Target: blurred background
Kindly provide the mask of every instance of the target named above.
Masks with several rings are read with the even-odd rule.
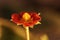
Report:
[[[60,0],[0,0],[0,40],[26,40],[26,36],[25,33],[26,35],[25,30],[22,26],[18,26],[9,20],[12,18],[10,18],[12,13],[18,13],[22,11],[35,11],[39,13],[40,11],[42,19],[41,23],[43,24],[39,25],[35,25],[33,29],[30,28],[30,40],[60,40]]]

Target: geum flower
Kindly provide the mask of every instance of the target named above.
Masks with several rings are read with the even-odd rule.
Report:
[[[40,15],[35,12],[20,12],[19,14],[15,13],[14,12],[11,16],[11,21],[12,21],[18,25],[23,25],[25,27],[29,27],[33,28],[34,25],[41,24],[39,21],[41,21],[41,19]]]

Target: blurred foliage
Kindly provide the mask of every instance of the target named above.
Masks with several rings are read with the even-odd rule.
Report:
[[[3,28],[3,33],[2,40],[25,40],[23,38],[16,35],[11,29],[4,27]]]

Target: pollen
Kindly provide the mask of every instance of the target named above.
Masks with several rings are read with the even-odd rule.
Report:
[[[23,16],[22,16],[25,21],[29,20],[31,17],[28,13],[24,13]]]

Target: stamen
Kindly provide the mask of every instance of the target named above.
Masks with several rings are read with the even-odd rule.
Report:
[[[30,19],[31,17],[28,13],[24,13],[23,15],[23,19],[26,21]]]

